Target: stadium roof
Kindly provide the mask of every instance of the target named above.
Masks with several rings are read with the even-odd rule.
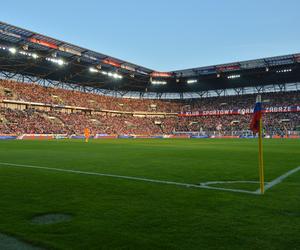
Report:
[[[235,88],[253,87],[274,84],[282,84],[300,82],[300,54],[295,54],[238,62],[167,72],[157,72],[148,68],[84,48],[5,23],[0,21],[0,71],[31,76],[39,78],[101,89],[120,91],[154,92],[161,93],[175,93],[194,92]]]

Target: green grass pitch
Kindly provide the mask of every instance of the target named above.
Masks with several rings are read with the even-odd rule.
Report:
[[[212,190],[117,178],[12,166],[0,165],[0,233],[7,234],[45,249],[290,249],[300,249],[300,170],[288,177],[281,183],[268,190],[264,195],[257,195],[217,190]],[[0,141],[0,162],[109,174],[193,184],[210,181],[258,181],[257,150],[257,140],[205,139],[201,140],[169,139],[140,139],[132,140],[119,140],[94,140],[86,144],[79,140],[29,141]],[[300,140],[266,140],[264,142],[265,174],[267,183],[300,165]],[[72,220],[51,225],[37,225],[31,223],[31,218],[37,215],[49,213],[64,213],[72,215]],[[224,183],[217,186],[236,189],[255,190],[259,188],[258,184],[243,183],[233,184]]]

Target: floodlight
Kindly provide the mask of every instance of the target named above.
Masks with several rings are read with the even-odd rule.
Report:
[[[188,82],[186,83],[191,84],[199,82],[196,80],[198,79],[191,79],[186,81]]]
[[[61,66],[65,63],[64,62],[62,59],[58,59],[60,60],[57,60],[57,64]]]
[[[9,51],[13,54],[15,54],[17,52],[16,48],[9,48]]]
[[[91,72],[99,72],[97,69],[90,67],[89,70]]]

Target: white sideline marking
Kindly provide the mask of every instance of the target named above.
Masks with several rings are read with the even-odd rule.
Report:
[[[225,188],[208,186],[204,184],[197,185],[195,184],[184,183],[169,181],[153,179],[144,178],[128,176],[101,173],[93,172],[89,172],[77,170],[66,169],[54,168],[46,167],[31,165],[17,164],[2,162],[0,162],[0,165],[15,167],[29,168],[45,170],[60,172],[64,172],[71,173],[89,175],[100,176],[116,178],[123,179],[141,181],[154,183],[167,184],[172,185],[181,186],[189,188],[190,187],[194,188],[207,189],[218,190],[234,192],[241,193],[254,194],[256,195],[257,193],[253,191],[242,190],[236,189]]]
[[[140,181],[147,182],[165,184],[172,185],[181,186],[189,188],[190,187],[194,188],[207,189],[226,191],[241,193],[253,194],[257,195],[260,194],[260,189],[253,191],[217,187],[209,186],[210,184],[227,183],[258,183],[255,181],[213,181],[200,183],[199,185],[186,183],[162,180],[144,178],[140,177],[127,176],[111,174],[100,173],[94,172],[90,172],[77,170],[65,169],[45,167],[32,165],[16,164],[12,163],[0,162],[0,165],[15,167],[29,168],[61,172],[89,175],[108,177],[123,179]],[[296,168],[289,171],[270,182],[269,181],[265,187],[265,191],[269,189],[283,181],[284,179],[300,170],[300,166]]]
[[[265,186],[265,191],[271,188],[280,183],[285,179],[291,175],[299,171],[300,170],[300,166],[298,166],[298,167],[289,171],[273,180],[266,185]],[[260,189],[259,189],[254,192],[259,193],[260,193]]]

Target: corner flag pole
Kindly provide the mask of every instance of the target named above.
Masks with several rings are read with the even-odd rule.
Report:
[[[263,147],[262,143],[263,137],[263,129],[262,116],[260,116],[259,121],[259,129],[258,133],[259,137],[258,136],[258,141],[259,151],[258,149],[259,157],[259,170],[260,184],[260,188],[261,194],[264,194],[264,169],[263,152]],[[257,102],[260,102],[261,104],[261,95],[257,96]]]

